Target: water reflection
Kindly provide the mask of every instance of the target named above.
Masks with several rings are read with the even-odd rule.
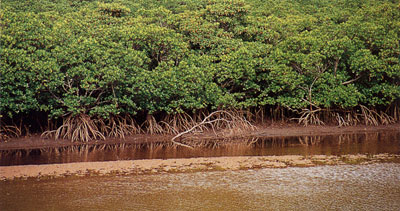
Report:
[[[322,154],[331,155],[354,154],[377,154],[381,153],[400,154],[400,132],[378,132],[370,133],[366,132],[361,134],[350,134],[315,136],[283,137],[253,137],[248,139],[201,141],[196,142],[195,145],[202,146],[192,150],[187,148],[177,147],[169,143],[134,144],[90,145],[31,150],[20,150],[0,151],[0,165],[18,165],[35,164],[58,163],[98,161],[126,160],[137,159],[156,159],[202,157],[229,156],[257,156],[280,155],[313,155]]]

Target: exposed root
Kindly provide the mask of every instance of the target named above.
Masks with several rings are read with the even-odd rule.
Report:
[[[214,132],[215,134],[215,131],[221,131],[221,135],[225,137],[234,136],[240,135],[241,133],[251,131],[257,129],[253,124],[246,119],[244,114],[240,111],[218,111],[211,115],[210,113],[211,117],[211,121],[215,121],[215,124],[209,123],[205,123],[209,125],[210,125]]]
[[[265,115],[266,116],[264,108],[260,108],[256,110],[254,115],[253,115],[255,119],[250,119],[248,116],[249,121],[251,121],[259,123],[264,123],[265,119]]]
[[[374,125],[374,126],[391,124],[396,122],[395,117],[390,117],[387,113],[383,112],[378,112],[372,109],[368,109],[367,107],[360,105],[361,113],[350,112],[348,111],[343,113],[339,112],[333,112],[327,111],[330,117],[325,117],[325,121],[328,118],[328,121],[333,118],[339,127],[351,126],[363,123],[366,125]],[[307,109],[303,109],[301,113],[300,111],[301,117],[299,118],[292,118],[298,120],[298,123],[306,126],[310,124],[320,125],[325,123],[320,119],[318,112],[322,110],[320,109],[311,111]]]
[[[0,141],[6,141],[11,138],[17,138],[22,136],[23,132],[22,126],[10,125],[6,125],[0,124]]]
[[[70,116],[63,121],[63,125],[58,128],[57,130],[47,131],[42,134],[42,137],[53,137],[56,139],[68,139],[74,142],[76,141],[87,142],[91,140],[105,139],[105,137],[100,131],[95,122],[88,115],[82,114],[75,116]]]
[[[156,120],[153,115],[147,115],[146,120],[142,125],[142,128],[145,128],[145,132],[149,134],[165,134],[165,130],[164,129]]]
[[[364,106],[360,106],[361,108],[362,114],[361,114],[364,120],[364,123],[367,125],[375,125],[375,126],[379,125],[379,122],[377,118],[376,118],[378,114],[376,112],[369,109]]]
[[[308,126],[309,124],[314,125],[325,125],[325,124],[321,119],[320,121],[319,114],[318,114],[321,110],[322,109],[311,110],[307,109],[303,109],[300,113],[301,114],[300,118],[292,118],[292,120],[297,120],[299,124],[303,124],[304,126]]]
[[[396,122],[394,118],[395,117],[392,117],[385,113],[381,111],[380,114],[380,118],[381,124],[388,125],[388,124],[392,124]]]
[[[380,112],[380,114],[374,110],[368,108],[362,105],[361,106],[361,115],[364,121],[365,125],[373,125],[378,126],[376,125],[382,124],[386,125],[388,124],[395,123],[395,119],[392,117],[383,112]]]
[[[21,127],[20,127],[13,125],[14,126],[10,125],[6,125],[8,126],[2,126],[0,130],[0,132],[8,136],[9,137],[21,137],[22,135],[22,131]]]
[[[395,104],[393,111],[393,119],[395,122],[400,121],[400,110],[398,106],[396,105]]]
[[[100,120],[95,121],[99,126],[100,132],[106,136],[115,138],[113,137],[124,139],[126,135],[132,135],[141,133],[141,129],[137,124],[133,118],[129,116],[111,116],[109,120],[104,121]]]
[[[97,119],[93,119],[86,115],[82,114],[74,117],[71,116],[63,120],[63,125],[54,130],[45,131],[41,136],[45,138],[64,139],[68,139],[73,142],[77,141],[82,142],[87,142],[91,140],[103,140],[107,137],[118,138],[124,139],[128,135],[139,134],[141,130],[132,117],[128,116],[112,116],[107,120]]]
[[[215,111],[210,114],[204,118],[201,122],[186,130],[178,134],[171,139],[171,142],[177,145],[184,146],[184,147],[193,148],[192,146],[175,141],[177,139],[182,136],[186,134],[193,133],[196,129],[201,128],[205,126],[209,126],[214,132],[217,136],[216,130],[223,130],[223,136],[231,136],[238,133],[250,130],[254,130],[257,128],[244,118],[239,116],[237,113],[225,111]]]
[[[170,134],[178,134],[180,130],[181,131],[190,129],[192,127],[197,124],[195,120],[195,118],[193,118],[189,115],[185,113],[178,113],[180,114],[172,115],[168,115],[164,120],[160,122],[164,127],[165,133]],[[197,132],[199,133],[203,132],[206,128],[207,127],[199,127],[193,132]]]
[[[351,126],[356,125],[361,122],[357,115],[350,113],[344,114],[343,116],[338,113],[334,113],[335,118],[337,123],[339,127],[347,126]]]
[[[10,138],[7,134],[0,132],[0,142],[5,141],[6,141]]]
[[[271,111],[272,119],[275,121],[281,120],[285,120],[286,118],[284,112],[285,114],[285,108],[278,105],[276,108],[271,108],[270,113]]]

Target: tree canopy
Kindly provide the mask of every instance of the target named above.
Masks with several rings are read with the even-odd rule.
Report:
[[[229,108],[242,109],[267,106],[293,109],[312,108],[352,110],[360,106],[387,108],[400,102],[400,6],[397,1],[376,0],[138,0],[99,1],[95,0],[4,0],[1,5],[0,100],[0,110],[3,116],[12,116],[36,111],[47,112],[50,119],[82,114],[106,119],[113,115],[163,112],[168,114],[205,109]]]

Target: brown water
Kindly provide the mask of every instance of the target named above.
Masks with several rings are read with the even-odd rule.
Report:
[[[80,162],[104,161],[143,159],[156,159],[202,157],[233,156],[257,156],[280,155],[316,155],[320,154],[331,155],[356,154],[377,154],[381,153],[400,154],[400,132],[391,132],[382,132],[351,134],[316,136],[286,137],[265,138],[261,137],[245,140],[237,140],[230,144],[222,144],[217,142],[204,147],[193,150],[187,148],[177,147],[166,147],[161,144],[141,145],[129,145],[123,144],[96,146],[86,146],[54,149],[28,150],[0,151],[0,165],[15,165],[38,164]]]
[[[129,176],[78,178],[66,178],[38,181],[34,180],[5,182],[0,182],[0,210],[146,210],[400,210],[400,164],[381,163],[381,164],[333,166],[322,166],[305,168],[265,169],[255,170],[208,172]]]
[[[93,177],[72,177],[42,180],[31,179],[24,181],[0,181],[0,210],[173,210],[400,210],[400,163],[380,163],[365,165],[322,166],[303,168],[294,167],[279,169],[268,169],[167,174]],[[1,165],[44,163],[55,163],[153,158],[203,157],[220,156],[257,155],[312,155],[321,154],[332,155],[355,154],[377,154],[381,153],[400,154],[400,132],[383,132],[379,133],[347,134],[332,136],[295,137],[275,138],[260,138],[256,140],[242,140],[229,144],[217,144],[194,150],[156,145],[112,145],[106,146],[70,148],[24,151],[9,151],[0,153]]]

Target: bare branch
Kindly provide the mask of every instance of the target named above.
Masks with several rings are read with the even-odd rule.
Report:
[[[229,112],[219,110],[221,111],[217,111],[213,112],[207,116],[199,123],[195,125],[189,129],[182,132],[178,134],[171,139],[171,142],[178,145],[183,146],[190,148],[194,148],[190,146],[176,141],[174,141],[178,138],[186,134],[193,132],[196,128],[200,127],[204,127],[204,125],[210,125],[214,132],[215,135],[216,133],[214,128],[215,126],[219,127],[221,125],[217,125],[221,122],[223,122],[227,123],[225,126],[230,129],[236,127],[250,129],[256,128],[250,122],[243,118],[235,116],[235,115]],[[211,118],[216,115],[217,115],[215,118],[211,119]],[[220,116],[220,114],[222,114],[225,116]],[[239,126],[238,127],[237,122],[239,122]]]
[[[295,68],[298,72],[302,74],[303,73],[303,69],[298,65],[295,63],[293,63],[291,64],[293,68]]]
[[[209,124],[213,122],[215,122],[215,120],[209,121],[207,121],[209,118],[218,113],[223,113],[226,111],[217,111],[213,112],[203,119],[203,121],[198,124],[197,124],[190,129],[185,131],[178,134],[170,140],[173,142],[175,142],[173,141],[183,135],[191,132],[198,127],[205,124]],[[218,120],[223,120],[221,119],[215,119]],[[228,113],[227,111],[226,113]]]
[[[334,69],[334,74],[336,78],[338,65],[339,64],[340,58],[336,58],[335,60]]]
[[[349,84],[356,81],[361,78],[362,75],[359,75],[359,76],[353,79],[342,83],[342,85],[344,85]]]

